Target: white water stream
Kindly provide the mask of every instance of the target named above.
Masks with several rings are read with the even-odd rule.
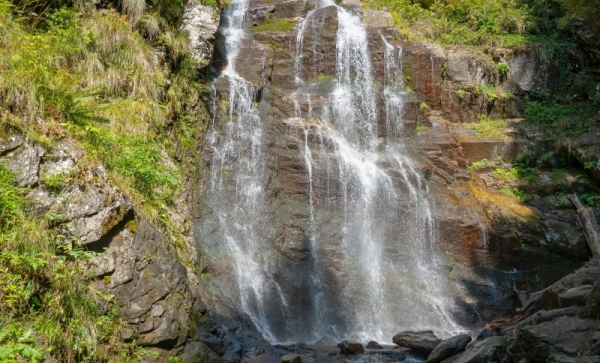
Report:
[[[230,261],[238,291],[229,292],[234,303],[271,342],[295,341],[314,341],[324,336],[388,342],[397,331],[431,329],[445,335],[460,330],[448,311],[449,302],[435,247],[436,228],[431,205],[427,200],[428,186],[400,136],[404,127],[402,118],[405,94],[402,78],[402,52],[385,41],[385,83],[380,91],[374,81],[367,33],[360,17],[328,0],[323,0],[297,27],[295,63],[295,82],[297,89],[291,96],[297,106],[291,111],[299,126],[299,151],[305,163],[308,182],[309,227],[306,233],[310,242],[310,256],[305,272],[308,283],[307,312],[294,311],[292,301],[299,297],[287,294],[281,284],[273,252],[265,240],[269,232],[268,221],[266,128],[256,108],[254,87],[236,72],[236,62],[242,44],[249,35],[244,29],[244,16],[247,10],[247,0],[232,0],[221,29],[226,41],[227,68],[220,77],[229,83],[229,98],[214,107],[225,112],[223,125],[212,125],[207,134],[207,143],[213,154],[206,204],[214,215],[201,228],[219,236],[219,258]],[[303,79],[300,65],[304,57],[315,57],[302,51],[305,36],[318,20],[313,18],[315,11],[330,6],[336,7],[338,19],[336,46],[336,79],[333,91],[325,95],[315,95],[308,91],[311,80]],[[378,92],[383,95],[386,135],[380,135],[379,127]],[[334,226],[327,222],[336,215],[340,217]],[[321,106],[313,109],[313,99]]]

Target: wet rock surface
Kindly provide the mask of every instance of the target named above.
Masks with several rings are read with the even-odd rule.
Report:
[[[396,334],[393,338],[393,342],[399,346],[408,348],[414,352],[428,356],[442,341],[430,329],[425,331],[406,331]]]
[[[437,363],[462,351],[465,350],[466,346],[471,342],[471,336],[466,334],[462,334],[443,341],[430,353],[427,359],[427,363]]]

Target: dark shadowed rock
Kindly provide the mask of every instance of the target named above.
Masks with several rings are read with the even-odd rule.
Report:
[[[502,335],[501,330],[500,328],[494,327],[486,326],[478,333],[474,341],[468,344],[470,345],[474,344],[476,342],[482,341],[495,336],[500,336]]]
[[[587,299],[586,303],[582,311],[582,317],[595,318],[600,315],[600,278],[594,284],[590,294]]]
[[[192,341],[186,345],[184,350],[182,354],[178,357],[181,362],[186,363],[204,362],[209,363],[221,363],[222,361],[220,357],[203,343],[199,342]]]
[[[360,354],[364,353],[364,348],[362,344],[358,342],[354,341],[351,341],[345,340],[343,341],[336,346],[340,349],[342,354]]]
[[[460,352],[464,350],[467,345],[471,340],[471,336],[464,334],[460,334],[460,335],[453,337],[442,342],[436,347],[428,357],[427,363],[437,363]]]
[[[592,346],[592,337],[598,330],[598,326],[594,321],[581,319],[576,317],[566,316],[561,316],[553,320],[546,321],[536,325],[526,325],[518,327],[515,331],[514,336],[509,342],[507,353],[515,362],[524,360],[535,362],[541,362],[556,361],[560,358],[566,357],[577,357],[582,353],[590,350]]]
[[[442,361],[444,363],[482,363],[501,362],[503,361],[504,343],[504,337],[493,337],[482,341],[478,342],[471,346],[465,351],[451,357]]]
[[[241,359],[239,355],[238,355],[232,351],[228,351],[220,358],[226,363],[239,363]]]
[[[250,358],[250,360],[248,360],[248,363],[281,363],[281,360],[277,357],[271,354],[263,353],[265,354],[260,354],[253,358]]]
[[[337,344],[337,342],[332,338],[328,336],[324,336],[315,343],[315,345],[320,346],[336,346]]]
[[[266,354],[260,354],[255,357],[248,360],[248,363],[280,363],[281,361],[279,357],[269,354],[264,353]]]
[[[371,341],[367,344],[367,348],[370,349],[384,349],[384,347],[377,342],[375,341]]]
[[[282,357],[281,360],[282,363],[302,363],[302,358],[300,355],[292,353],[291,353]]]
[[[430,329],[425,331],[407,331],[401,332],[397,334],[393,337],[393,342],[398,345],[402,347],[406,347],[417,353],[425,355],[429,355],[442,341],[442,340],[436,337]]]

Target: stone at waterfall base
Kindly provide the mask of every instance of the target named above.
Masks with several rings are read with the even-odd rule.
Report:
[[[292,353],[291,353],[282,357],[281,360],[282,363],[302,363],[302,358],[300,355]]]
[[[364,353],[364,348],[362,344],[358,342],[354,341],[351,341],[345,340],[343,341],[337,345],[340,350],[342,354],[360,354]]]
[[[437,338],[431,330],[424,331],[404,331],[397,334],[393,337],[393,342],[402,347],[406,347],[417,353],[429,356],[428,355],[443,341],[441,339]]]
[[[382,345],[375,341],[369,341],[367,345],[367,349],[384,349],[384,347]]]
[[[431,353],[428,357],[427,363],[438,363],[445,359],[465,350],[466,346],[471,342],[471,336],[464,334],[460,334],[444,341],[439,344]]]

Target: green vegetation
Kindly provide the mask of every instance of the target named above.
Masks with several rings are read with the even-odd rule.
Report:
[[[558,32],[558,24],[565,12],[559,4],[542,0],[502,0],[496,1],[476,0],[366,0],[362,3],[369,8],[389,10],[394,17],[396,26],[404,37],[415,40],[423,40],[437,42],[444,44],[461,44],[475,46],[487,46],[518,47],[527,44],[545,43],[543,44],[564,43],[566,37]],[[563,6],[568,1],[576,2],[582,0],[563,0]]]
[[[293,30],[296,24],[295,22],[289,21],[279,20],[275,21],[256,26],[253,29],[254,32],[273,31],[289,31]]]
[[[468,168],[469,170],[476,171],[482,168],[497,164],[493,161],[487,160],[488,159],[484,159],[482,160],[477,162],[473,162]]]
[[[498,67],[498,72],[501,77],[503,77],[507,75],[510,69],[508,65],[504,63],[500,63],[496,66]]]
[[[518,163],[514,163],[510,168],[497,168],[491,173],[496,179],[509,182],[516,182],[521,181],[530,183],[535,181],[538,175],[538,169],[528,167]]]
[[[115,356],[122,360],[134,359],[136,348],[132,345],[125,345],[117,349],[118,331],[126,324],[119,316],[111,296],[96,295],[87,288],[87,282],[79,263],[93,257],[95,253],[87,252],[77,245],[77,241],[61,235],[46,228],[51,221],[49,216],[30,217],[25,214],[30,202],[23,196],[29,191],[14,186],[12,175],[4,166],[0,167],[0,362],[20,362],[24,359],[31,362],[41,362],[45,354],[49,353],[56,361],[65,362],[84,361],[92,357],[102,361]],[[104,315],[100,313],[96,304],[97,298],[109,307]]]
[[[530,199],[530,195],[524,191],[520,189],[516,188],[508,188],[504,187],[499,189],[499,193],[504,195],[507,196],[517,199],[522,202],[525,202]]]
[[[577,137],[586,132],[590,127],[588,119],[597,112],[597,106],[592,102],[581,102],[568,104],[560,103],[557,99],[552,100],[548,100],[537,102],[530,102],[528,107],[525,111],[525,119],[532,124],[543,128],[553,136],[559,139],[565,139]]]
[[[130,0],[119,2],[119,9],[110,8],[99,11],[85,5],[79,7],[67,6],[67,1],[0,1],[0,130],[17,129],[49,151],[58,141],[65,140],[82,146],[86,152],[75,170],[45,171],[40,174],[41,183],[57,196],[76,180],[81,170],[101,163],[119,187],[131,197],[138,211],[174,240],[181,241],[181,231],[174,227],[167,216],[175,198],[179,195],[186,168],[185,152],[201,130],[195,126],[205,111],[200,101],[206,91],[200,85],[199,74],[190,55],[185,34],[178,30],[183,8],[183,0]],[[31,190],[16,188],[6,167],[0,164],[0,362],[40,362],[44,356],[58,362],[138,361],[149,352],[131,343],[119,342],[119,331],[125,325],[111,296],[91,291],[88,287],[89,281],[80,265],[96,255],[81,248],[78,240],[64,236],[52,228],[61,215],[29,216],[33,203],[24,197]],[[130,223],[127,227],[134,232],[136,225]]]
[[[474,123],[464,124],[464,127],[471,130],[474,130],[477,136],[486,139],[495,138],[504,139],[508,137],[503,132],[509,122],[505,120],[501,120],[493,119],[487,116],[480,115],[477,122]]]
[[[199,98],[202,92],[183,34],[177,29],[166,25],[166,19],[157,14],[139,15],[140,19],[160,18],[160,36],[150,36],[146,39],[131,29],[132,25],[115,11],[99,12],[64,7],[48,11],[39,30],[29,30],[15,14],[13,6],[5,0],[0,0],[0,23],[5,25],[0,30],[0,70],[0,120],[28,133],[30,137],[46,147],[51,147],[54,141],[66,137],[72,137],[86,147],[90,161],[96,159],[104,164],[122,189],[132,196],[136,205],[161,226],[168,229],[169,225],[164,212],[179,191],[181,176],[176,165],[166,167],[169,156],[177,153],[172,144],[181,147],[189,146],[195,137]],[[43,181],[52,189],[59,190],[67,176],[48,176]],[[152,46],[163,49],[165,57],[162,63],[157,62],[157,55]],[[174,15],[165,10],[167,16]]]

